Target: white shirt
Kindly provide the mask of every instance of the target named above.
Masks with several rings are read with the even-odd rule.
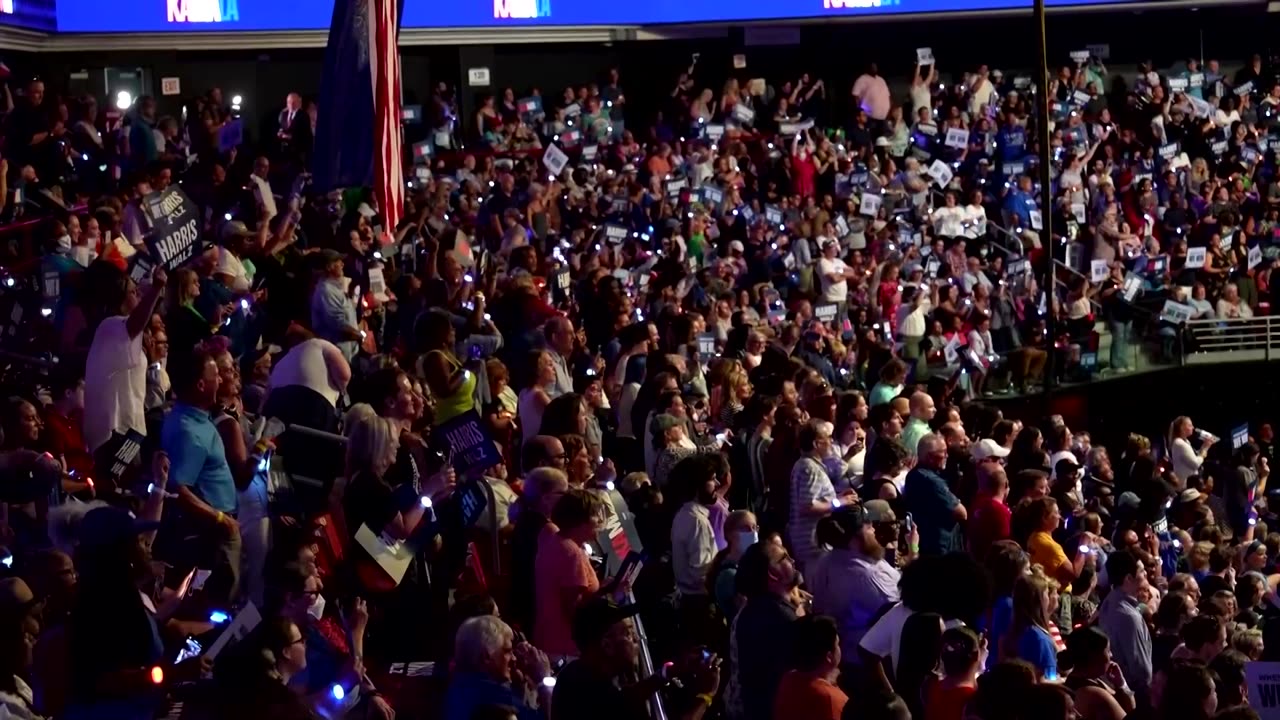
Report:
[[[932,216],[936,235],[947,237],[963,237],[965,230],[963,225],[966,213],[964,209],[957,206],[952,207],[944,206],[935,209]]]
[[[980,205],[968,205],[964,207],[964,214],[963,221],[968,224],[964,229],[964,236],[968,238],[977,238],[985,234],[987,218],[985,209]]]
[[[970,116],[977,116],[983,105],[990,105],[995,92],[993,84],[987,78],[981,78],[975,82],[971,89],[970,106]]]
[[[901,649],[902,632],[906,622],[915,613],[902,603],[898,603],[881,617],[868,631],[863,637],[860,643],[861,648],[879,657],[890,657],[891,666],[896,671]],[[944,629],[963,627],[963,623],[957,619],[944,622]]]
[[[567,360],[557,352],[548,347],[547,352],[553,363],[556,376],[554,385],[546,390],[549,397],[553,399],[565,394],[572,393],[574,389],[572,377],[567,365]]]
[[[833,303],[842,303],[846,301],[848,296],[847,281],[842,278],[846,268],[845,264],[840,258],[828,259],[824,257],[818,261],[818,270],[822,278],[822,298],[824,302]],[[842,279],[838,282],[833,282],[827,277],[833,274],[840,274]]]
[[[131,429],[146,435],[144,411],[147,361],[142,346],[142,332],[135,337],[129,337],[126,315],[104,319],[95,332],[86,360],[85,401],[83,424],[83,435],[90,451],[95,451],[109,440],[114,432],[124,433]]]
[[[221,247],[218,250],[218,259],[214,274],[223,274],[232,278],[231,290],[240,293],[247,292],[250,288],[250,280],[243,262],[232,253]]]
[[[1184,484],[1189,476],[1198,473],[1204,459],[1193,450],[1187,439],[1178,438],[1173,441],[1171,448],[1170,458],[1173,471]]]
[[[330,360],[335,362],[344,354],[336,345],[326,340],[314,338],[300,343],[291,349],[278,360],[270,375],[269,382],[269,389],[298,385],[306,387],[321,395],[331,404],[336,407],[342,390],[335,381],[329,365]]]
[[[982,333],[975,329],[970,331],[968,335],[968,339],[969,347],[982,358],[994,353],[990,332]]]
[[[671,531],[672,563],[677,588],[682,595],[707,595],[706,576],[717,551],[717,547],[708,508],[695,501],[689,501],[682,506],[674,518]]]

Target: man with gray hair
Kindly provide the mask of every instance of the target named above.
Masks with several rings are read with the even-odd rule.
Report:
[[[919,530],[921,555],[943,554],[964,549],[959,525],[968,518],[967,510],[949,488],[942,474],[946,466],[948,457],[946,440],[939,434],[927,434],[920,439],[917,448],[917,466],[909,472],[905,480],[904,503]]]
[[[516,642],[512,629],[496,615],[482,615],[465,620],[456,632],[454,653],[455,671],[445,695],[444,720],[470,720],[477,708],[492,705],[506,705],[515,709],[518,720],[541,720],[550,714],[551,689],[543,681],[553,674],[546,655],[526,642]],[[532,690],[537,692],[536,707],[532,707],[527,701]],[[518,674],[513,674],[513,665]]]

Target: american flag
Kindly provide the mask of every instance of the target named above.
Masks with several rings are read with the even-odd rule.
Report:
[[[368,25],[370,35],[369,46],[371,51],[370,66],[372,87],[374,92],[374,195],[386,221],[385,230],[393,233],[401,218],[404,205],[404,187],[401,124],[401,75],[397,40],[399,24],[398,0],[366,0],[372,17]]]
[[[405,187],[402,160],[401,111],[401,77],[397,42],[402,0],[336,0],[326,51],[316,135],[316,147],[311,159],[314,188],[323,192],[344,188],[373,186],[375,201],[386,220],[385,229],[392,232],[402,216]]]

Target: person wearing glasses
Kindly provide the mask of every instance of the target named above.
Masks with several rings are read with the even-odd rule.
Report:
[[[966,508],[948,487],[941,473],[945,469],[948,458],[946,440],[938,434],[927,434],[920,439],[917,446],[918,465],[907,475],[904,490],[905,509],[912,514],[920,532],[920,551],[922,555],[941,554],[964,549],[959,526],[969,518]]]

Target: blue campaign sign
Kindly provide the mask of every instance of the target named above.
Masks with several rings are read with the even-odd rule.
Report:
[[[846,17],[850,16],[973,11],[1032,7],[1028,0],[739,0],[729,5],[704,1],[656,0],[644,3],[601,3],[596,0],[460,0],[454,3],[433,3],[422,0],[405,0],[402,25],[406,28],[603,25],[633,25]],[[56,0],[57,30],[61,32],[203,32],[305,30],[328,29],[334,0],[312,0],[302,3],[282,3],[270,0],[126,0],[122,3],[103,3],[98,0]],[[1120,4],[1128,0],[1047,0],[1051,6]],[[0,0],[13,3],[38,2],[53,4],[54,0]]]
[[[487,431],[480,417],[473,409],[440,424],[433,432],[433,440],[442,441],[447,447],[446,453],[456,471],[461,475],[465,475],[472,470],[482,471],[502,462],[502,458],[495,443]]]

